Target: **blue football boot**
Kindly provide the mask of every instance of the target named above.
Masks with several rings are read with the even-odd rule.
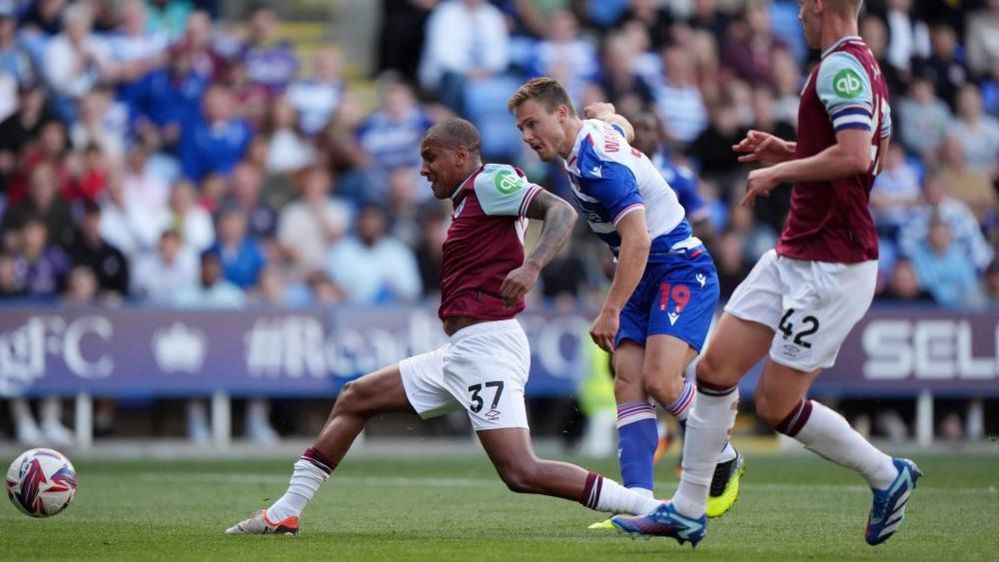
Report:
[[[703,515],[698,518],[691,518],[678,513],[672,503],[665,503],[647,515],[630,517],[618,515],[611,518],[612,522],[617,529],[634,537],[641,536],[649,537],[653,536],[674,537],[681,545],[688,541],[695,547],[703,539],[706,533],[707,517]]]
[[[865,533],[865,539],[869,545],[877,545],[887,540],[896,532],[904,517],[905,508],[910,495],[922,473],[913,461],[906,459],[893,459],[893,463],[899,473],[890,486],[884,490],[873,490],[873,504],[869,515]]]

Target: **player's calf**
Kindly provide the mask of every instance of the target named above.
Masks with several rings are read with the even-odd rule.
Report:
[[[777,431],[793,437],[797,432],[792,430],[795,422],[807,420],[811,410],[811,401],[802,401],[800,397],[793,397],[790,401],[781,399],[765,392],[757,392],[754,397],[756,415],[760,421]]]

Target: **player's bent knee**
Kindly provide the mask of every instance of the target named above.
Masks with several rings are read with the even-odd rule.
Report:
[[[535,467],[528,463],[509,463],[502,466],[496,466],[502,480],[509,490],[516,493],[532,493],[536,492],[535,478],[536,472]]]
[[[333,414],[366,415],[371,409],[368,404],[371,394],[366,387],[365,381],[362,380],[348,381],[342,388],[333,409]]]
[[[741,374],[732,369],[721,359],[710,353],[706,353],[701,357],[696,366],[696,376],[697,380],[721,387],[729,387],[738,384],[739,378]]]
[[[684,383],[683,378],[681,373],[672,373],[665,370],[652,369],[644,372],[644,387],[647,393],[663,403],[670,403],[676,399],[682,391]]]

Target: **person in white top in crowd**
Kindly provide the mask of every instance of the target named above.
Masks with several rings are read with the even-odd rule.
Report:
[[[195,187],[189,180],[180,180],[174,184],[170,194],[168,204],[170,213],[167,222],[163,227],[176,229],[179,234],[186,249],[197,255],[212,245],[215,240],[215,231],[211,215],[203,208],[197,204]]]
[[[101,203],[101,235],[110,243],[121,250],[127,257],[135,257],[143,252],[153,250],[158,242],[163,222],[162,215],[165,211],[162,208],[158,214],[151,216],[140,205],[134,205],[126,195],[123,180],[125,173],[120,163],[113,163],[109,167],[104,199]]]
[[[197,283],[198,274],[197,255],[185,247],[178,231],[170,229],[164,231],[160,238],[158,251],[145,253],[136,259],[132,275],[130,292],[140,303],[156,306],[168,306],[172,304],[175,294],[186,291]]]
[[[109,73],[109,54],[105,44],[91,33],[92,23],[92,14],[85,4],[74,4],[67,7],[63,15],[63,32],[55,36],[48,42],[43,63],[44,76],[56,99],[69,105],[80,99]]]
[[[924,58],[929,56],[931,47],[929,29],[926,23],[912,18],[911,13],[913,4],[912,0],[888,0],[887,21],[890,39],[888,44],[887,61],[891,66],[907,74],[911,68],[911,62],[914,57]]]
[[[282,252],[292,264],[292,272],[294,276],[304,279],[308,274],[324,268],[328,248],[342,238],[350,225],[351,211],[349,205],[337,198],[333,198],[329,195],[333,180],[330,174],[323,167],[315,166],[305,171],[301,177],[300,196],[283,208],[279,216],[277,236]]]
[[[949,133],[960,139],[963,146],[968,166],[985,174],[991,179],[999,179],[999,122],[996,118],[984,113],[981,93],[976,85],[968,83],[959,90],[956,101],[956,121],[951,126]]]
[[[146,148],[140,144],[136,144],[126,154],[123,181],[124,194],[129,206],[151,218],[159,218],[165,214],[169,192],[169,185],[148,165],[149,155]]]
[[[418,72],[421,85],[431,91],[438,91],[444,105],[458,110],[463,103],[462,96],[465,80],[479,81],[506,70],[509,63],[509,34],[505,18],[500,10],[485,0],[447,0],[436,7],[427,21],[424,48]]]
[[[270,136],[267,157],[267,171],[272,174],[282,174],[294,172],[303,168],[315,158],[315,148],[299,129],[297,111],[285,96],[274,99],[270,107],[267,125],[268,132]]]
[[[99,87],[87,91],[78,101],[79,119],[70,125],[69,134],[71,143],[76,150],[83,149],[92,144],[97,145],[110,160],[119,160],[124,157],[126,136],[128,127],[128,113],[125,105],[115,101],[112,93],[105,88]]]

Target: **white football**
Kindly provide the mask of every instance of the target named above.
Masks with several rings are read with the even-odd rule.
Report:
[[[71,502],[77,490],[77,474],[70,460],[56,450],[45,448],[35,448],[23,453],[13,461],[8,470],[6,478],[7,493],[12,503],[22,512],[32,517],[49,517],[62,512]]]

